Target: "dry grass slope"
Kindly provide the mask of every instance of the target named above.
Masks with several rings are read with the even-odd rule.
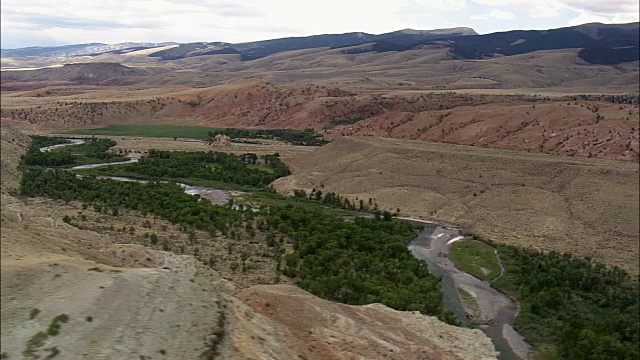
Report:
[[[392,139],[358,138],[340,138],[312,153],[293,159],[293,175],[277,181],[275,187],[284,192],[299,188],[332,191],[354,198],[366,199],[373,196],[383,208],[394,210],[400,207],[402,214],[455,225],[479,234],[494,241],[551,251],[567,251],[618,266],[638,274],[640,223],[638,163],[531,154],[464,146]]]
[[[214,127],[283,128],[313,128],[331,138],[354,135],[423,140],[571,156],[637,160],[640,153],[640,116],[637,104],[617,104],[600,101],[569,100],[556,96],[535,97],[528,95],[516,95],[385,91],[376,93],[346,91],[340,88],[311,85],[275,85],[252,79],[245,79],[231,84],[201,89],[170,88],[135,90],[120,88],[101,89],[88,87],[53,87],[4,95],[1,115],[24,127],[48,130],[94,127],[112,124],[145,124],[202,125]]]
[[[482,334],[479,329],[472,330],[458,328],[454,329],[433,318],[418,318],[407,312],[394,311],[381,304],[374,304],[357,307],[322,300],[301,289],[291,286],[278,285],[274,286],[255,286],[240,292],[237,296],[254,310],[259,313],[283,326],[286,342],[297,348],[304,349],[303,356],[307,359],[314,360],[359,358],[361,354],[366,354],[365,359],[439,359],[481,360],[493,358],[496,353],[486,350],[492,346],[488,339],[480,340],[476,335]],[[368,341],[361,341],[361,337],[365,337]]]
[[[332,334],[333,337],[315,337],[313,347],[340,350],[343,345],[354,355],[372,358],[381,351],[391,349],[401,354],[412,354],[415,349],[426,352],[435,359],[493,359],[495,354],[489,339],[477,330],[455,328],[423,315],[398,312],[382,306],[364,307],[340,305],[316,298],[295,288],[279,285],[273,290],[263,285],[257,290],[283,294],[269,303],[270,310],[287,314],[293,302],[311,316],[279,319],[260,314],[230,294],[235,292],[235,285],[222,278],[218,272],[202,265],[189,255],[178,255],[135,244],[138,235],[119,233],[103,229],[110,217],[85,208],[86,220],[76,220],[82,208],[76,203],[64,204],[49,200],[14,197],[5,186],[16,186],[19,175],[15,168],[29,140],[2,121],[2,162],[1,297],[2,311],[1,332],[2,352],[13,358],[20,358],[28,343],[38,332],[46,330],[52,318],[66,313],[70,320],[62,325],[59,335],[46,338],[41,346],[33,346],[34,355],[43,358],[56,348],[64,359],[184,358],[257,359],[293,359],[311,352],[307,343],[289,337],[292,328],[312,328],[319,334]],[[378,327],[381,322],[409,328],[402,337],[392,336]],[[143,216],[127,211],[124,217],[138,234],[147,229],[137,227]],[[336,309],[340,309],[340,323],[322,320]],[[61,220],[66,213],[86,229],[80,229]],[[334,351],[331,358],[344,359],[343,355]],[[441,336],[437,342],[424,342],[437,335]],[[379,344],[380,338],[388,342],[382,348]],[[349,342],[364,344],[351,348]],[[159,219],[153,226],[163,226]],[[313,317],[317,322],[306,322]]]

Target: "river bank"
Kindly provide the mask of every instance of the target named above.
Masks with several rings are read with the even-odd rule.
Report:
[[[480,325],[480,329],[490,337],[496,348],[500,353],[499,359],[514,360],[528,359],[530,347],[512,326],[518,313],[518,304],[512,299],[494,288],[487,282],[476,278],[457,269],[448,257],[449,248],[450,244],[456,241],[462,241],[462,235],[458,229],[450,228],[434,224],[428,224],[420,234],[408,244],[408,248],[416,258],[427,262],[430,272],[442,278],[442,286],[445,307],[455,313],[464,324],[468,324],[472,320]],[[460,296],[459,289],[470,295],[473,299],[463,301]]]
[[[463,238],[459,230],[433,224],[426,224],[420,235],[409,244],[409,248],[415,257],[428,263],[430,272],[442,278],[442,284],[445,307],[455,313],[466,324],[470,323],[468,315],[473,314],[472,318],[491,339],[500,354],[500,359],[528,359],[529,347],[511,325],[518,313],[518,306],[516,302],[495,289],[488,283],[456,269],[453,263],[447,257],[450,244]],[[176,183],[184,189],[187,194],[199,195],[215,204],[228,204],[229,200],[242,193],[211,188],[199,187]],[[471,309],[465,302],[460,300],[459,288],[472,295],[478,309]],[[83,169],[134,162],[138,159],[132,159],[128,161],[115,163],[105,163],[77,166],[71,169]],[[111,179],[121,181],[127,181],[148,182],[144,180],[122,177],[99,176],[96,178]],[[75,145],[71,143],[57,145],[62,146]],[[403,220],[415,220],[409,218]]]

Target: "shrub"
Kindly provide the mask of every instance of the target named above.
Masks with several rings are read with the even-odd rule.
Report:
[[[29,320],[31,320],[35,318],[40,312],[40,310],[36,308],[32,308],[29,313]]]
[[[51,322],[47,330],[47,334],[51,336],[55,336],[58,335],[61,327],[61,323],[67,323],[69,318],[67,314],[61,314],[57,316],[51,321]]]

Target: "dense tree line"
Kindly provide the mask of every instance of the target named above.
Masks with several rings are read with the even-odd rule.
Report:
[[[244,223],[248,228],[252,226],[248,219],[257,219],[259,231],[269,232],[272,246],[279,243],[274,241],[275,233],[293,243],[293,252],[286,253],[282,247],[278,253],[284,274],[298,279],[300,286],[321,297],[351,304],[362,304],[380,302],[399,310],[413,310],[440,317],[451,322],[455,321],[450,313],[443,310],[439,279],[428,273],[426,265],[413,257],[405,246],[417,231],[411,224],[389,220],[357,218],[352,221],[341,218],[310,204],[296,202],[281,206],[263,207],[257,215],[250,210],[236,211],[227,206],[214,205],[207,201],[199,201],[199,197],[185,194],[178,185],[167,183],[150,183],[120,182],[113,180],[100,180],[87,176],[79,178],[69,172],[57,171],[30,170],[25,172],[21,185],[21,194],[28,196],[46,196],[66,201],[79,200],[99,211],[117,213],[118,208],[123,207],[160,216],[174,223],[207,231],[212,234],[219,232],[226,234],[234,223]]]
[[[302,189],[295,189],[293,195],[294,198],[301,199],[306,199],[326,205],[342,208],[348,210],[355,210],[371,212],[381,215],[388,212],[387,211],[381,212],[379,210],[379,206],[373,198],[369,198],[367,202],[362,199],[350,200],[347,196],[342,196],[333,192],[324,192],[321,190],[313,188],[307,197],[306,191]],[[399,215],[399,210],[398,208],[395,215]]]
[[[184,193],[182,188],[174,184],[121,182],[87,177],[79,178],[69,172],[29,170],[24,173],[21,185],[22,194],[28,196],[46,196],[66,201],[79,200],[99,211],[116,213],[120,207],[151,213],[187,228],[196,228],[214,234],[218,232],[226,234],[237,224],[266,233],[268,245],[277,247],[279,270],[298,281],[299,286],[321,297],[350,304],[382,303],[399,310],[416,310],[454,323],[452,314],[443,309],[439,279],[429,274],[425,265],[410,254],[405,244],[415,235],[415,228],[408,224],[391,220],[391,214],[370,219],[364,218],[346,219],[335,216],[332,212],[308,201],[349,208],[360,206],[335,194],[327,196],[316,190],[308,195],[302,191],[296,191],[297,200],[283,200],[284,205],[263,206],[257,215],[250,210],[237,211],[228,206],[218,206]],[[553,253],[545,254],[500,244],[498,248],[506,273],[495,281],[494,285],[515,296],[522,306],[515,326],[536,349],[543,349],[552,359],[639,359],[640,355],[637,346],[640,341],[640,313],[638,279],[621,270],[569,255]],[[210,178],[211,174],[225,174],[215,180],[241,184],[251,183],[261,187],[289,171],[276,154],[259,157],[254,154],[234,155],[222,153],[176,153],[154,151],[139,163],[114,166],[110,170],[131,168],[140,177]],[[287,251],[275,237],[291,242],[293,248]]]
[[[21,184],[21,194],[28,196],[45,196],[66,201],[79,200],[99,211],[115,212],[121,207],[140,211],[144,213],[153,213],[177,224],[184,224],[212,232],[219,231],[226,232],[229,224],[241,218],[241,213],[224,206],[216,206],[207,201],[199,201],[199,197],[186,194],[180,186],[170,183],[151,182],[147,183],[127,182],[105,179],[98,180],[90,176],[78,177],[68,171],[46,171],[37,169],[24,172]]]
[[[616,104],[623,104],[636,105],[640,104],[640,95],[636,94],[630,94],[608,95],[602,94],[598,95],[594,94],[582,94],[580,95],[567,96],[568,99],[574,100],[597,101],[608,102]]]
[[[68,139],[60,137],[54,137],[35,135],[31,135],[32,142],[32,146],[39,148],[61,144],[71,143]]]
[[[312,129],[299,130],[289,129],[248,129],[222,128],[208,132],[210,142],[215,136],[219,134],[228,136],[232,139],[244,138],[257,139],[278,139],[295,145],[312,146],[320,146],[325,144],[328,142],[322,139],[322,135],[317,133]]]
[[[548,349],[550,358],[583,360],[594,359],[640,359],[640,325],[640,295],[637,276],[633,277],[622,270],[576,257],[569,254],[560,254],[553,252],[547,254],[502,245],[498,247],[500,256],[507,271],[503,277],[498,278],[496,285],[516,296],[522,307],[516,323],[516,329],[537,349]]]
[[[198,179],[223,182],[233,184],[257,187],[264,187],[277,178],[290,174],[288,168],[280,159],[278,154],[268,155],[259,157],[255,154],[249,154],[237,155],[220,152],[172,152],[151,150],[148,157],[139,159],[139,162],[95,169],[91,172],[97,174],[130,176],[142,178],[159,179]]]
[[[42,146],[47,146],[59,143],[59,138],[52,138],[40,137],[33,142],[23,157],[23,164],[29,166],[42,166],[49,167],[66,166],[105,162],[112,162],[125,160],[123,157],[107,152],[108,149],[116,145],[115,141],[108,139],[87,139],[86,143],[62,147],[43,152],[38,149]]]
[[[55,151],[41,152],[37,146],[31,146],[24,155],[22,155],[23,164],[29,166],[43,166],[48,167],[67,166],[77,163],[78,157],[70,153]]]
[[[407,248],[408,241],[416,235],[416,228],[407,222],[387,221],[359,217],[351,221],[324,214],[315,208],[300,206],[271,207],[266,221],[270,229],[278,231],[289,236],[293,241],[294,252],[284,256],[284,274],[298,278],[298,285],[316,295],[325,298],[349,304],[383,303],[395,309],[406,311],[419,311],[425,314],[436,315],[448,322],[455,323],[455,316],[444,310],[442,303],[442,294],[439,288],[439,279],[428,272],[426,264],[413,257]]]

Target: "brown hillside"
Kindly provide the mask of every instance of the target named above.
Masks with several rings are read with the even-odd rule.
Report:
[[[5,186],[14,185],[18,175],[14,170],[20,155],[24,153],[28,139],[2,121],[2,133],[1,282],[2,321],[1,325],[2,358],[44,358],[56,354],[63,359],[154,359],[158,358],[177,359],[219,358],[224,359],[265,359],[322,358],[326,354],[343,359],[336,351],[344,351],[355,357],[374,358],[381,353],[409,355],[403,359],[420,358],[425,354],[434,359],[495,359],[496,354],[490,340],[480,331],[449,326],[433,318],[413,313],[395,311],[380,305],[362,306],[346,306],[319,299],[294,287],[281,285],[249,288],[243,298],[251,307],[232,295],[238,285],[222,278],[221,273],[199,262],[192,256],[157,250],[148,244],[140,245],[143,214],[130,210],[117,217],[84,208],[79,204],[35,198],[26,199],[9,194]],[[55,316],[68,315],[68,322],[62,323],[58,336],[43,336]],[[258,309],[265,303],[256,302],[259,292],[269,301],[269,311],[282,315],[296,310],[297,317],[275,317]],[[106,230],[106,226],[113,224],[137,229],[126,233]],[[156,229],[164,225],[173,233],[174,224],[155,218],[152,226]],[[62,221],[64,214],[74,219],[75,226]],[[181,233],[171,239],[176,242],[187,234]],[[300,340],[313,337],[313,344]],[[310,329],[302,334],[294,329]]]
[[[351,91],[400,89],[443,90],[478,89],[533,89],[539,91],[553,89],[568,92],[624,92],[637,91],[639,68],[638,62],[623,63],[615,66],[589,64],[578,57],[579,49],[545,50],[519,55],[480,60],[458,60],[449,42],[439,41],[412,50],[379,52],[371,51],[372,44],[363,44],[345,48],[317,48],[282,52],[251,61],[240,61],[239,55],[212,55],[169,61],[161,61],[144,53],[114,54],[65,58],[11,57],[2,59],[3,68],[30,68],[48,65],[60,65],[72,62],[93,63],[117,63],[133,67],[144,67],[154,76],[122,75],[109,77],[118,79],[102,83],[113,86],[126,84],[147,87],[156,87],[181,84],[197,87],[208,87],[222,85],[250,76],[279,85],[312,83],[332,87],[337,86]],[[43,80],[52,78],[42,74],[54,74],[56,69],[37,70],[2,73],[2,87],[17,89],[16,82]]]
[[[8,195],[8,191],[16,190],[19,184],[20,174],[18,167],[21,160],[21,155],[25,153],[31,142],[31,139],[16,128],[5,121],[0,121],[1,131],[1,144],[2,160],[0,164],[1,170],[0,178],[1,184],[2,197]]]
[[[136,69],[125,66],[118,63],[108,63],[97,62],[93,63],[78,63],[66,64],[61,67],[19,71],[1,71],[2,83],[13,82],[22,82],[43,81],[47,82],[54,81],[64,81],[81,84],[95,84],[105,80],[116,78],[141,76],[150,75],[150,72],[142,69]]]
[[[3,97],[2,115],[29,126],[53,130],[101,126],[111,124],[177,124],[219,127],[280,128],[314,128],[330,138],[353,135],[423,140],[571,156],[637,160],[640,120],[637,105],[633,103],[633,96],[627,96],[628,103],[605,102],[597,97],[592,101],[579,100],[572,96],[554,96],[479,94],[444,92],[353,92],[334,87],[312,85],[279,86],[249,78],[226,85],[200,89],[187,89],[177,86],[158,89],[154,97],[152,89],[135,90],[127,89],[102,89],[98,87],[47,88],[42,90],[8,94]]]
[[[403,139],[412,139],[504,149],[546,153],[558,155],[637,160],[639,153],[638,143],[640,134],[637,108],[602,102],[575,102],[555,101],[541,104],[514,104],[500,103],[472,106],[457,107],[451,110],[415,112],[391,112],[366,119],[351,126],[339,126],[329,137],[354,135],[365,136],[379,136]]]
[[[355,307],[330,302],[320,299],[301,289],[292,286],[277,285],[273,286],[257,286],[241,291],[237,296],[258,313],[284,326],[285,342],[294,348],[303,349],[302,358],[313,360],[344,359],[358,358],[364,354],[367,359],[396,359],[400,360],[441,359],[479,360],[493,358],[493,353],[484,350],[492,345],[487,340],[481,341],[471,332],[482,333],[478,329],[469,331],[445,325],[433,318],[414,318],[407,313],[393,311],[380,304],[375,304]]]
[[[566,251],[596,259],[637,273],[639,266],[640,209],[638,163],[561,157],[455,145],[403,140],[352,137],[339,139],[313,152],[293,160],[294,175],[277,181],[275,187],[284,192],[299,188],[310,190],[314,188],[362,199],[375,198],[383,208],[391,210],[400,209],[402,214],[455,225],[483,236],[494,241],[547,250]]]

